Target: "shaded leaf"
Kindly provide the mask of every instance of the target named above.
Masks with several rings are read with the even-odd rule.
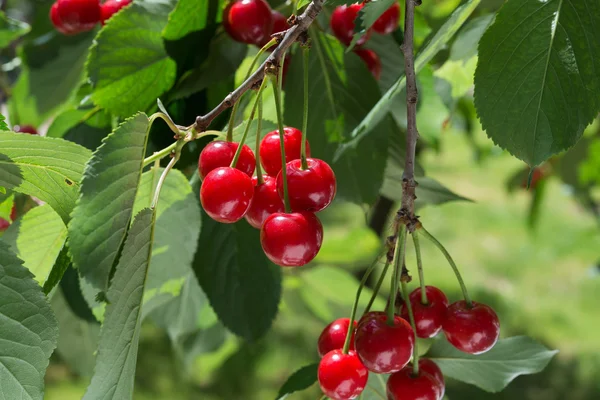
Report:
[[[293,373],[282,386],[279,391],[277,396],[277,400],[282,400],[288,397],[292,393],[303,390],[308,388],[317,382],[317,377],[318,363],[314,363],[303,367]]]
[[[485,31],[487,29],[494,19],[494,14],[490,14],[477,17],[470,20],[458,33],[455,40],[452,45],[450,51],[450,60],[457,61],[461,60],[464,61],[468,60],[477,55],[477,50],[479,42]]]
[[[206,25],[208,17],[209,1],[198,2],[197,0],[179,0],[174,10],[169,15],[168,22],[163,32],[163,37],[167,40],[177,40],[185,36],[190,32],[202,30]]]
[[[4,12],[0,12],[0,48],[5,48],[12,42],[30,31],[30,26],[26,23],[7,17]]]
[[[361,8],[355,21],[355,33],[351,42],[346,51],[352,50],[356,45],[360,39],[372,26],[381,15],[395,3],[399,0],[376,0],[364,4],[364,7]]]

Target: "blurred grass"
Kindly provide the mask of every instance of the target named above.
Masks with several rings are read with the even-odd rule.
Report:
[[[502,394],[492,395],[460,383],[449,382],[448,393],[450,399],[592,400],[600,398],[600,342],[596,333],[600,330],[600,279],[596,265],[600,258],[600,235],[593,219],[581,209],[557,179],[551,178],[537,229],[533,232],[526,226],[531,193],[524,191],[506,194],[505,181],[524,164],[506,154],[496,151],[480,165],[476,164],[467,140],[462,135],[446,132],[441,137],[441,152],[426,151],[422,160],[428,174],[459,194],[474,199],[475,203],[459,202],[418,210],[424,226],[446,246],[460,267],[473,298],[493,305],[501,317],[503,335],[527,334],[560,351],[559,356],[543,374],[518,379]],[[319,332],[328,321],[320,320],[302,297],[302,285],[306,284],[301,271],[286,271],[285,294],[273,330],[258,343],[247,344],[230,337],[219,351],[199,357],[191,371],[182,371],[171,355],[169,343],[165,335],[149,325],[145,326],[140,348],[135,400],[165,399],[250,400],[273,399],[279,387],[292,371],[317,360],[315,345]],[[321,264],[344,265],[350,271],[370,262],[377,250],[377,240],[365,226],[364,210],[356,206],[340,205],[325,216],[327,244],[320,258]],[[461,295],[451,270],[437,249],[422,239],[423,256],[427,283],[441,287],[455,301]],[[81,399],[87,380],[73,376],[59,360],[55,359],[49,371],[46,398],[50,400]],[[348,304],[329,303],[331,314],[345,316],[350,312]],[[292,399],[316,399],[319,391],[314,387],[310,391],[288,397]],[[492,145],[480,132],[476,139],[483,147]],[[408,266],[414,268],[414,251],[409,244]],[[351,300],[355,287],[344,294]]]

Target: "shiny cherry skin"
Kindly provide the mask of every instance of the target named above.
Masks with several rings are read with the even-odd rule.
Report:
[[[246,174],[240,170],[228,167],[221,167],[210,172],[203,180],[200,192],[200,197],[202,205],[207,214],[213,219],[219,222],[226,223],[233,223],[242,219],[250,207],[254,190],[251,178]]]
[[[25,133],[33,135],[37,135],[38,133],[37,129],[31,125],[16,125],[12,128],[14,132]]]
[[[262,140],[260,144],[259,151],[261,162],[267,174],[275,177],[280,171],[282,166],[281,159],[280,146],[279,131],[275,130],[267,134]],[[301,152],[302,132],[298,129],[291,127],[286,127],[284,130],[284,143],[286,163],[300,158]],[[308,141],[306,141],[306,155],[310,158],[310,147]]]
[[[355,49],[354,51],[365,63],[367,67],[372,74],[375,78],[375,79],[379,80],[381,76],[382,66],[379,56],[372,50],[368,49],[364,49]]]
[[[50,19],[53,25],[57,31],[65,35],[69,35],[77,33],[77,32],[71,29],[66,27],[62,21],[58,12],[58,4],[56,1],[52,6],[49,13]]]
[[[443,398],[445,391],[445,380],[442,371],[436,363],[430,359],[426,358],[419,358],[419,369],[424,372],[432,376],[437,382],[439,384],[438,389],[439,395],[439,399]]]
[[[234,0],[227,5],[223,12],[223,24],[225,29],[234,40],[245,43],[258,45],[268,42],[273,28],[273,19],[270,6],[265,0]]]
[[[203,178],[210,172],[215,169],[221,167],[229,167],[239,146],[238,142],[213,141],[205,146],[200,155],[198,163],[200,176]],[[249,146],[244,145],[237,163],[236,168],[247,174],[250,178],[254,174],[256,160],[253,153]]]
[[[307,211],[318,212],[330,205],[334,198],[336,193],[336,180],[334,172],[328,164],[320,159],[308,158],[307,161],[308,169],[302,169],[301,160],[294,160],[287,163],[286,168],[289,198],[291,207],[293,211]],[[279,194],[283,198],[284,194],[283,179],[283,174],[280,172],[277,177],[277,187]]]
[[[100,20],[100,0],[57,0],[57,10],[59,18],[65,28],[73,32],[80,32],[92,30]]]
[[[355,22],[359,11],[363,8],[363,4],[357,4],[345,5],[339,6],[335,8],[331,16],[330,22],[330,26],[335,37],[347,46],[351,43],[354,34]],[[364,36],[358,41],[357,45],[362,45],[367,41],[370,35],[368,30]]]
[[[380,34],[387,34],[391,33],[397,29],[400,15],[400,5],[396,1],[392,6],[385,11],[374,23],[371,29]]]
[[[385,317],[386,316],[386,312],[382,311],[369,311],[369,312],[362,316],[358,322],[358,325],[362,324],[365,320],[372,318],[384,316]]]
[[[254,186],[254,194],[251,205],[245,216],[245,218],[249,224],[255,228],[260,229],[268,216],[275,213],[280,213],[284,212],[284,205],[277,191],[276,178],[267,175],[263,175],[263,183],[258,185],[257,177],[252,177],[252,182]]]
[[[439,389],[437,380],[432,376],[426,372],[420,370],[418,376],[413,376],[413,372],[412,367],[406,367],[401,370],[392,374],[389,378],[387,384],[387,400],[439,400]]]
[[[471,354],[481,354],[490,350],[498,340],[500,331],[500,325],[498,317],[492,308],[484,304],[474,302],[470,308],[465,301],[461,300],[450,305],[447,310],[445,319],[442,325],[442,328],[449,342],[459,350]]]
[[[320,387],[324,394],[333,400],[344,400],[357,398],[362,392],[367,385],[368,377],[368,371],[361,362],[354,351],[350,351],[346,354],[339,350],[333,350],[324,355],[319,364],[318,369],[318,379]]]
[[[272,214],[265,220],[261,229],[260,239],[263,250],[269,259],[275,264],[286,267],[295,267],[302,266],[312,261],[319,251],[323,240],[323,230],[322,225],[318,218],[313,213],[307,212],[297,212],[293,213],[276,213]]]
[[[272,15],[273,25],[271,33],[257,46],[262,47],[268,43],[272,39],[272,35],[282,32],[290,28],[290,27],[285,16],[276,10],[272,10],[271,13]],[[274,46],[268,48],[271,50],[275,48]]]
[[[126,6],[131,4],[132,0],[109,0],[101,5],[101,17],[100,21],[103,26],[108,19],[109,19],[116,13]]]
[[[443,321],[445,317],[449,302],[445,294],[438,288],[431,286],[426,286],[426,291],[428,302],[427,306],[421,303],[421,289],[417,288],[411,293],[409,297],[416,325],[417,336],[421,338],[431,338],[441,331]],[[408,320],[409,317],[407,305],[403,304],[401,310],[401,316]]]
[[[336,320],[335,320],[325,327],[318,340],[318,351],[320,356],[322,357],[330,351],[343,349],[345,341],[350,323],[350,318],[341,318]],[[356,321],[354,321],[354,328],[352,332],[352,336],[350,342],[350,350],[354,350],[354,331],[357,325]]]
[[[414,344],[414,333],[409,323],[399,316],[395,316],[393,325],[387,324],[387,315],[379,315],[363,320],[357,327],[355,339],[355,349],[361,361],[371,372],[389,374],[400,370],[407,365],[412,355]]]

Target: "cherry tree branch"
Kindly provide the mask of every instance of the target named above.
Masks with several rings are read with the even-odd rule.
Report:
[[[216,117],[224,111],[234,105],[244,93],[256,86],[263,78],[265,74],[265,67],[272,65],[279,65],[281,59],[289,47],[300,38],[302,40],[301,36],[306,33],[309,27],[321,11],[326,0],[313,0],[307,7],[305,11],[302,15],[296,17],[293,26],[282,34],[280,34],[282,38],[278,45],[264,63],[247,79],[236,89],[227,95],[220,104],[208,113],[202,116],[198,116],[194,125],[195,131],[200,132],[205,131]]]

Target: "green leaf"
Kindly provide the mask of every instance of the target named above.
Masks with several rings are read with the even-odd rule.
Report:
[[[111,18],[100,32],[91,48],[87,64],[87,71],[94,87],[92,98],[96,104],[116,115],[127,116],[150,107],[160,95],[170,88],[175,81],[176,63],[166,54],[161,33],[167,22],[167,16],[171,8],[170,3],[157,2],[136,2]]]
[[[425,205],[436,205],[454,201],[472,201],[453,192],[434,179],[427,177],[417,178],[418,184],[416,191],[417,200],[416,203],[419,208]],[[381,194],[389,198],[397,201],[401,201],[402,193],[402,170],[398,169],[394,169],[387,177],[384,185],[381,190]]]
[[[277,396],[277,400],[282,400],[288,397],[292,393],[303,390],[308,388],[317,382],[317,377],[318,363],[314,363],[303,367],[293,373],[282,386],[279,391]]]
[[[4,12],[0,12],[0,48],[4,48],[11,44],[13,41],[26,34],[30,31],[31,27],[26,23],[7,17]]]
[[[48,278],[57,258],[63,247],[67,236],[66,226],[57,213],[49,205],[45,205],[32,209],[12,224],[4,234],[2,240],[11,246],[11,250],[24,261],[24,265],[35,276],[35,280],[43,287]]]
[[[253,229],[244,221],[234,224],[219,224],[203,213],[203,225],[193,266],[199,282],[219,318],[230,331],[249,340],[255,340],[262,336],[270,327],[277,313],[281,294],[281,269],[268,261],[260,245],[258,230]]]
[[[2,327],[0,331],[0,384],[2,398],[8,400],[16,399],[31,400],[42,400],[44,389],[44,375],[49,362],[49,358],[56,347],[58,336],[58,328],[56,319],[39,285],[34,281],[33,276],[22,264],[21,260],[9,249],[8,245],[0,241],[0,323]]]
[[[313,39],[309,62],[309,115],[307,135],[313,149],[312,156],[328,162],[335,172],[338,185],[337,197],[360,204],[370,204],[375,201],[379,189],[382,183],[386,160],[388,135],[392,129],[390,119],[383,120],[376,130],[377,134],[362,142],[334,163],[333,157],[341,141],[346,140],[350,132],[376,103],[380,96],[379,89],[375,80],[365,67],[364,62],[353,53],[344,54],[344,49],[337,39],[319,32]],[[286,88],[286,104],[284,118],[287,125],[302,128],[304,98],[302,85],[288,84]],[[302,82],[303,77],[302,57],[294,57],[288,73],[287,82]]]
[[[415,60],[415,68],[418,73],[438,52],[444,48],[480,3],[481,0],[468,0],[464,4],[457,8],[444,24],[439,29],[429,42],[423,45]],[[386,116],[390,111],[394,104],[394,100],[402,91],[405,87],[406,83],[406,78],[403,73],[395,83],[379,100],[371,109],[368,113],[353,130],[350,136],[353,139],[341,146],[336,153],[335,158],[337,160],[349,149],[353,147],[365,136],[374,131],[378,132],[377,126]]]
[[[78,196],[79,183],[82,177],[85,166],[91,155],[90,151],[76,144],[60,139],[8,132],[0,132],[0,185],[15,191],[37,197],[41,200],[47,202],[60,216],[66,224],[69,220],[69,215],[73,209]]]
[[[85,400],[110,400],[131,399],[133,395],[135,373],[141,323],[141,307],[152,249],[154,231],[155,213],[152,209],[143,209],[136,217],[129,232],[107,296],[109,302],[106,309],[105,319],[101,330],[99,344],[94,373],[92,380],[83,398]]]
[[[351,43],[345,51],[349,51],[353,49],[361,38],[372,26],[381,15],[395,3],[399,0],[377,0],[366,3],[359,12],[355,22],[355,32]]]
[[[163,32],[163,37],[167,40],[177,40],[194,31],[202,30],[206,25],[208,17],[209,1],[199,2],[196,0],[179,0],[174,10],[169,15],[168,22]]]
[[[444,338],[438,340],[433,344],[428,353],[428,357],[437,363],[444,375],[476,386],[489,392],[498,392],[505,388],[512,380],[521,375],[532,374],[542,371],[558,351],[549,350],[532,339],[524,336],[520,336],[501,340],[487,353],[479,355],[472,355],[461,352],[448,343]]]
[[[147,116],[141,112],[124,122],[112,133],[103,140],[103,144],[95,151],[86,167],[80,190],[80,197],[72,214],[72,219],[68,226],[69,232],[69,245],[74,265],[83,277],[98,289],[103,290],[107,287],[109,275],[127,231],[132,215],[135,198],[142,172],[142,166],[148,137],[149,123]]]
[[[194,192],[185,176],[179,170],[171,170],[163,185],[160,195],[157,210],[151,267],[148,273],[143,311],[144,316],[154,308],[172,299],[178,295],[187,278],[192,272],[191,266],[198,243],[201,224],[201,212],[197,198],[198,194]],[[157,182],[164,169],[153,169],[143,174],[134,203],[133,214],[137,214],[142,208],[150,206]]]
[[[44,293],[48,295],[56,285],[60,283],[62,279],[64,274],[67,270],[72,264],[71,259],[69,255],[69,250],[65,243],[58,255],[48,277],[44,283],[43,288]]]
[[[6,122],[6,119],[4,115],[0,114],[0,131],[10,131],[10,130]]]
[[[590,124],[600,111],[600,29],[600,2],[593,0],[568,1],[564,0],[508,0],[500,10],[494,22],[482,37],[479,47],[479,60],[475,76],[475,103],[480,120],[489,137],[498,145],[532,166],[538,165],[549,157],[574,145],[581,136],[586,126]]]
[[[477,50],[479,42],[485,31],[487,29],[494,19],[495,14],[490,14],[471,19],[459,32],[456,36],[456,38],[451,47],[450,52],[450,60],[457,61],[461,60],[465,61],[470,59],[478,54]]]

